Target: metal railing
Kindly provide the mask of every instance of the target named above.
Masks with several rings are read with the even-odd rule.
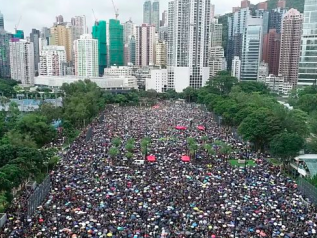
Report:
[[[50,176],[47,176],[41,184],[37,187],[33,193],[29,198],[27,202],[27,214],[28,216],[32,216],[35,211],[40,204],[42,204],[43,201],[51,190],[51,183]]]
[[[302,193],[305,197],[309,198],[309,199],[312,203],[317,204],[317,188],[313,185],[304,179],[302,178],[298,178],[298,188]]]

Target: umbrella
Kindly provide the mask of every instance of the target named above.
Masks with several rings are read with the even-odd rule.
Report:
[[[176,126],[175,129],[180,130],[185,130],[188,129],[184,126]]]
[[[197,126],[198,130],[203,131],[205,130],[205,127],[203,126],[198,126],[198,128]]]
[[[156,157],[152,155],[148,156],[147,157],[147,161],[151,162],[155,162],[156,161]]]
[[[190,162],[190,157],[188,156],[182,156],[181,160],[184,162]]]

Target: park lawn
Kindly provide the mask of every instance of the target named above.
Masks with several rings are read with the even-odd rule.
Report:
[[[236,166],[243,167],[246,165],[244,163],[240,164],[239,165],[238,160],[229,160],[229,161],[232,166]],[[256,163],[252,160],[248,160],[247,162],[247,166],[250,167],[256,166]]]

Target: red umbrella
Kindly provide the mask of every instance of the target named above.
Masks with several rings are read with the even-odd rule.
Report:
[[[190,157],[188,156],[182,156],[181,160],[184,162],[190,162]]]
[[[152,107],[154,108],[152,109],[157,109],[161,107],[157,105],[156,105]]]
[[[180,130],[185,130],[188,129],[184,126],[176,126],[175,129]]]
[[[151,155],[149,156],[147,156],[147,161],[151,162],[155,162],[156,160],[155,156]]]
[[[205,127],[203,126],[198,126],[197,128],[202,131],[206,130],[205,129]]]

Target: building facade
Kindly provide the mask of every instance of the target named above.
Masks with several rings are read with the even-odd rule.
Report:
[[[313,85],[317,85],[317,26],[317,0],[306,0],[304,8],[304,15],[303,32],[301,42],[301,48],[299,68],[299,77],[298,82],[300,86]]]
[[[270,29],[268,35],[267,33],[264,37],[263,44],[263,49],[262,60],[267,63],[268,63],[269,71],[270,74],[278,75],[279,67],[280,52],[281,36],[277,31],[276,29]]]
[[[81,38],[79,37],[84,34],[87,34],[88,32],[86,21],[86,17],[84,15],[82,16],[76,16],[72,18],[71,17],[72,34],[72,40],[74,41]]]
[[[156,45],[155,30],[155,26],[153,25],[146,24],[142,24],[142,26],[137,26],[136,29],[136,65],[139,66],[143,66],[154,65],[156,61],[156,55],[155,50],[156,52],[155,43]]]
[[[33,42],[34,52],[34,64],[35,74],[38,75],[38,71],[39,69],[38,67],[40,59],[40,50],[39,46],[40,38],[40,31],[35,29],[32,29],[32,32],[30,34],[30,41]]]
[[[3,30],[4,30],[4,17],[2,13],[0,11],[0,31]]]
[[[151,24],[155,26],[156,32],[160,31],[159,30],[160,24],[160,5],[159,0],[154,0],[154,2],[152,4],[151,20]]]
[[[232,62],[232,66],[231,73],[232,76],[237,78],[240,82],[241,74],[241,61],[239,57],[237,56],[235,56]]]
[[[50,30],[51,37],[50,38],[50,45],[53,45],[64,46],[66,51],[67,57],[67,62],[69,63],[73,61],[73,38],[72,29],[70,25],[64,24],[60,24],[52,27]]]
[[[163,93],[166,92],[167,88],[168,73],[167,69],[161,69],[157,70],[153,69],[155,70],[151,70],[151,77],[146,79],[146,88],[145,86],[146,91],[150,90],[154,90],[159,93]]]
[[[211,4],[210,0],[197,1],[193,0],[175,0],[170,2],[169,1],[168,16],[168,78],[168,87],[180,92],[187,87],[199,88],[205,85],[206,82],[209,78],[209,67],[208,65],[210,37],[210,27],[212,22],[211,13]]]
[[[99,40],[98,41],[98,48],[99,74],[100,76],[103,75],[105,67],[106,69],[107,67],[107,57],[108,59],[107,52],[107,28],[106,21],[97,21],[93,27],[92,29],[92,33],[93,39]]]
[[[154,63],[158,66],[164,67],[164,69],[167,65],[167,46],[165,41],[158,41],[156,44],[156,63]]]
[[[256,81],[258,77],[258,71],[261,60],[262,46],[262,23],[263,23],[261,18],[251,18],[249,17],[247,21],[247,25],[245,29],[245,33],[243,35],[243,46],[241,64],[241,81]]]
[[[257,81],[261,81],[265,80],[265,79],[269,74],[269,68],[268,64],[263,61],[262,61],[259,66],[258,72],[258,76]]]
[[[0,30],[0,78],[9,78],[11,77],[10,64],[10,44],[9,44],[12,38],[12,34],[9,33],[3,30]]]
[[[223,25],[218,23],[218,19],[214,19],[214,20],[211,26],[211,37],[210,35],[211,42],[210,46],[213,47],[222,46],[222,35]]]
[[[279,67],[279,75],[284,76],[285,81],[289,82],[295,87],[297,86],[298,76],[299,61],[301,46],[301,37],[303,20],[303,16],[298,10],[294,9],[290,9],[285,15],[283,19],[281,38],[280,62]]]
[[[224,50],[222,46],[214,46],[216,47],[211,47],[210,52],[209,64],[210,70],[210,78],[212,78],[216,76],[218,72],[223,71],[227,69],[227,65],[226,60],[224,54]]]
[[[51,45],[53,46],[44,46],[41,52],[40,57],[39,71],[39,75],[44,76],[61,76],[66,75],[65,69],[65,65],[67,61],[65,47],[63,46],[57,46]]]
[[[86,34],[81,36],[78,40],[74,41],[75,63],[75,75],[81,77],[95,77],[99,76],[99,64],[98,57],[99,59],[98,50],[98,40],[92,38],[91,34]]]
[[[152,20],[151,16],[152,8],[152,4],[151,0],[146,0],[143,5],[143,23],[147,24],[151,24],[151,20]]]
[[[22,86],[33,86],[34,84],[34,54],[33,43],[25,40],[19,40],[21,39],[12,38],[10,44],[10,55],[11,75],[11,79],[13,79],[17,81],[21,81]]]
[[[134,66],[136,63],[136,43],[135,36],[132,36],[129,43],[129,63],[133,64]]]
[[[112,66],[114,65],[119,66],[123,66],[124,64],[124,52],[123,31],[123,26],[121,25],[119,20],[114,19],[110,19],[109,22],[109,65]]]

